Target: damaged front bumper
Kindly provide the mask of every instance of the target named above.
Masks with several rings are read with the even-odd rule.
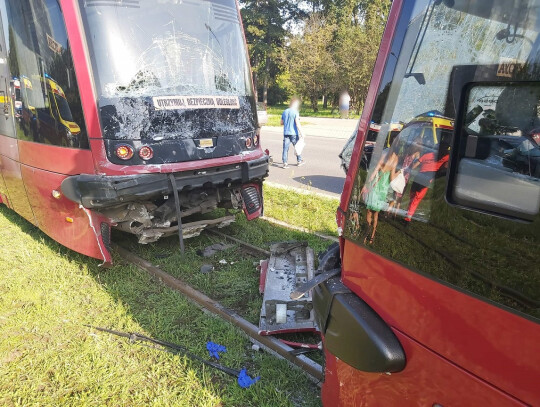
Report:
[[[167,174],[161,173],[139,174],[121,176],[89,175],[85,174],[67,177],[62,183],[61,189],[64,196],[88,209],[98,209],[116,206],[122,203],[137,202],[149,200],[158,195],[164,196],[172,193],[172,187]],[[192,190],[200,188],[241,185],[263,179],[268,176],[269,168],[268,156],[264,154],[262,158],[246,162],[223,166],[179,172],[174,174],[178,190],[188,189]]]

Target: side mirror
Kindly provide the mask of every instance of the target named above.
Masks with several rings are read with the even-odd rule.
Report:
[[[525,221],[532,221],[540,212],[540,148],[539,137],[535,137],[540,131],[540,82],[506,83],[473,84],[468,87],[463,94],[456,123],[456,136],[454,142],[447,196],[448,202],[475,210]]]

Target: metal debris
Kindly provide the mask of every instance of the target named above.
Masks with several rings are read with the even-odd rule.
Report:
[[[242,369],[240,370],[228,367],[212,361],[204,359],[188,350],[186,347],[146,336],[138,333],[130,332],[122,332],[105,328],[97,327],[89,325],[85,325],[86,327],[128,339],[130,344],[133,344],[137,342],[148,343],[152,344],[152,347],[158,350],[187,356],[191,359],[216,369],[237,378],[238,385],[243,388],[247,388],[256,383],[260,378],[260,376],[256,377],[253,379],[248,375],[246,369]],[[210,342],[214,345],[221,346]]]
[[[338,269],[329,270],[317,275],[317,276],[312,279],[300,285],[290,294],[290,298],[293,300],[299,299],[314,288],[319,285],[333,277],[341,273],[341,268],[336,268]]]
[[[221,251],[225,251],[235,246],[231,244],[219,243],[217,243],[210,246],[209,246],[202,250],[197,251],[197,254],[203,257],[210,257]]]
[[[260,265],[261,272],[260,291],[264,291],[263,303],[261,311],[259,326],[259,334],[264,335],[289,332],[316,331],[317,327],[314,318],[311,293],[309,291],[296,300],[290,300],[291,293],[306,282],[314,277],[314,252],[305,242],[285,242],[273,244],[270,248],[271,256],[267,263],[262,261]]]

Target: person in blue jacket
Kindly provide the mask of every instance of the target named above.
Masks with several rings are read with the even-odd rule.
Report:
[[[283,168],[288,168],[288,151],[291,143],[295,146],[299,140],[299,139],[304,137],[300,123],[300,118],[299,114],[300,102],[299,98],[293,98],[290,103],[289,108],[282,112],[281,123],[284,127],[283,152],[282,155]],[[297,155],[297,165],[302,166],[305,162],[300,155]]]

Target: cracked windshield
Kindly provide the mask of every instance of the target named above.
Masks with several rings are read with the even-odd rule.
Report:
[[[227,136],[229,138],[205,143],[212,149],[207,151],[215,157],[242,153],[242,145],[235,142],[238,137],[252,137],[256,127],[251,74],[240,21],[234,0],[199,1],[195,0],[139,0],[111,1],[81,0],[83,18],[90,47],[90,55],[94,70],[102,125],[105,138],[131,140],[187,140],[182,151],[173,150],[174,155],[166,160],[178,162],[206,156],[190,139]]]
[[[88,26],[92,60],[97,71],[100,94],[105,97],[120,97],[192,95],[231,95],[243,96],[251,94],[250,75],[241,28],[234,0],[199,1],[195,0],[145,0],[122,2],[84,0],[82,10]]]

